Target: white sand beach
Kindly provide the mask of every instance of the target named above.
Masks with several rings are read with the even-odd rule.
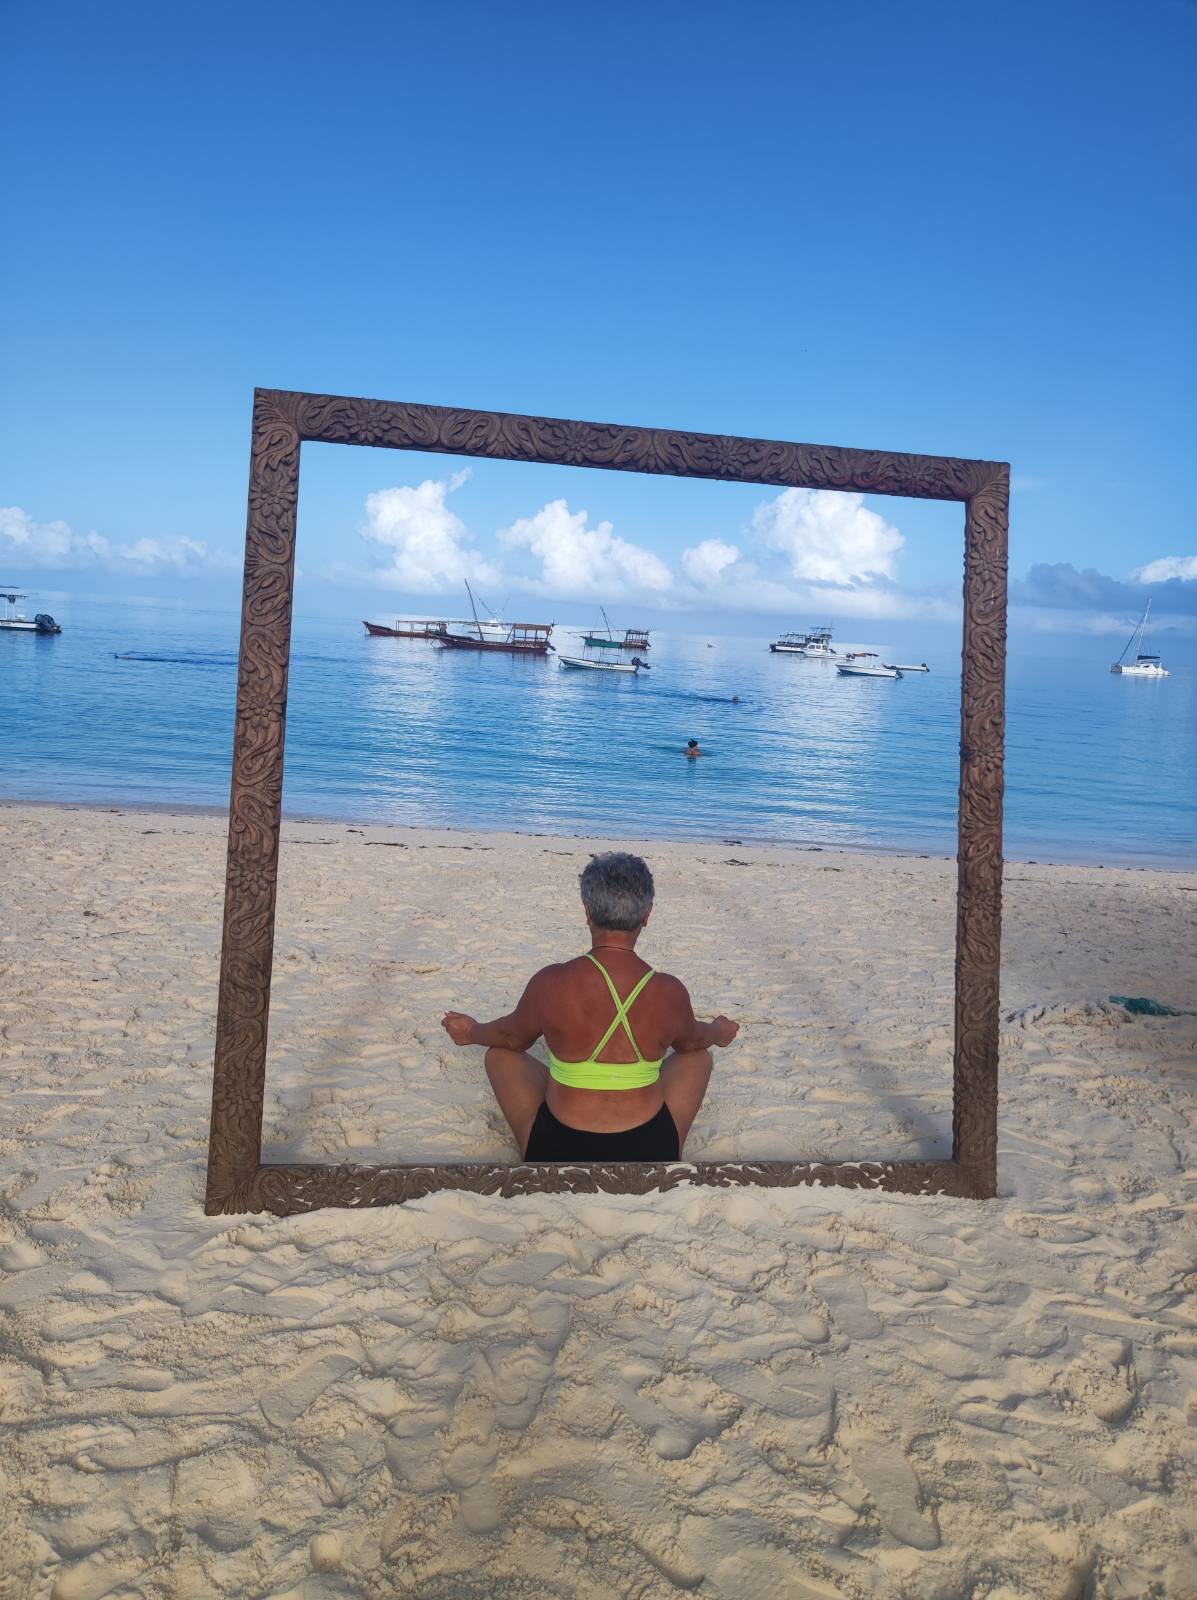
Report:
[[[1197,1007],[1197,874],[1013,864],[1006,870],[999,1199],[983,1203],[819,1189],[681,1189],[642,1197],[548,1195],[506,1201],[445,1192],[400,1209],[207,1219],[202,1213],[226,831],[219,816],[7,805],[1,808],[6,908],[0,939],[0,1427],[0,1594],[13,1600],[190,1597],[661,1600],[682,1592],[723,1600],[1188,1600],[1197,1594],[1197,1111],[1197,1016],[1129,1017],[1111,993]],[[508,1008],[532,969],[584,948],[576,880],[596,841],[288,823],[284,828],[265,1126],[269,1160],[515,1160],[475,1050],[455,1051],[438,1024],[450,1004],[485,1018]],[[946,860],[748,846],[644,843],[659,897],[642,953],[688,982],[700,1016],[721,1010],[741,1021],[686,1149],[690,1158],[943,1156],[949,1153],[955,864]]]

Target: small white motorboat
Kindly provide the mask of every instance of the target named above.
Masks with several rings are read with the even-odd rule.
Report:
[[[31,633],[44,635],[59,634],[63,631],[53,617],[45,613],[37,613],[32,620],[15,608],[18,601],[28,598],[28,594],[14,590],[2,590],[5,609],[3,617],[0,617],[0,631]]]
[[[637,674],[641,667],[647,665],[636,658],[630,663],[606,660],[596,660],[583,657],[576,657],[559,654],[558,659],[563,669],[582,669],[629,674]]]
[[[882,664],[902,674],[921,672],[929,672],[929,668],[925,662],[920,664]]]
[[[902,677],[902,671],[895,667],[882,664],[878,661],[877,652],[855,652],[846,656],[844,660],[836,662],[837,672],[841,675],[896,679]]]

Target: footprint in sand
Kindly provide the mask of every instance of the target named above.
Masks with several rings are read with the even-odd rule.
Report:
[[[916,1549],[929,1550],[940,1546],[940,1534],[934,1518],[921,1511],[921,1486],[903,1451],[896,1443],[874,1434],[854,1429],[841,1436],[849,1452],[853,1472],[868,1490],[883,1528],[894,1538]]]
[[[827,1303],[832,1319],[832,1330],[849,1339],[870,1339],[878,1337],[884,1329],[884,1322],[868,1308],[864,1289],[842,1277],[816,1277],[811,1280],[811,1288]]]
[[[492,1476],[498,1453],[498,1442],[495,1432],[496,1419],[489,1408],[474,1406],[462,1409],[452,1430],[457,1440],[447,1446],[443,1459],[444,1474],[451,1488],[457,1492],[461,1520],[472,1533],[492,1533],[502,1521],[500,1497]]]
[[[360,1356],[344,1350],[317,1352],[303,1362],[285,1378],[267,1387],[259,1397],[259,1404],[267,1421],[280,1428],[289,1426],[333,1383],[360,1364]]]
[[[1083,1353],[1072,1362],[1064,1374],[1061,1386],[1084,1405],[1100,1421],[1112,1427],[1121,1426],[1129,1417],[1138,1399],[1138,1386],[1129,1343],[1123,1339],[1089,1336],[1085,1339]]]

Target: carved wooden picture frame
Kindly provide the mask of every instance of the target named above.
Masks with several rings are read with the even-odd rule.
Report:
[[[859,450],[273,390],[255,391],[241,636],[206,1206],[208,1214],[268,1211],[284,1216],[321,1207],[394,1204],[447,1187],[504,1196],[544,1191],[646,1192],[687,1183],[722,1186],[823,1184],[982,1198],[996,1194],[997,1093],[1007,549],[1009,469],[1005,463]],[[936,1160],[762,1161],[589,1165],[463,1163],[377,1166],[261,1163],[261,1140],[280,834],[300,450],[305,440],[751,483],[961,501],[965,512],[952,1158]]]

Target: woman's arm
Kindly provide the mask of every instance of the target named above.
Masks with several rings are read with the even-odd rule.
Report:
[[[672,1045],[673,1050],[680,1052],[691,1052],[716,1046],[725,1047],[733,1041],[738,1032],[739,1024],[720,1014],[708,1023],[699,1022],[694,1015],[690,998],[685,986],[675,979],[678,990],[679,1023]]]
[[[512,1013],[482,1024],[466,1014],[448,1011],[442,1020],[442,1025],[457,1046],[494,1046],[519,1051],[527,1050],[539,1038],[542,1031],[539,1004],[539,981],[542,975],[538,973],[530,980]]]

